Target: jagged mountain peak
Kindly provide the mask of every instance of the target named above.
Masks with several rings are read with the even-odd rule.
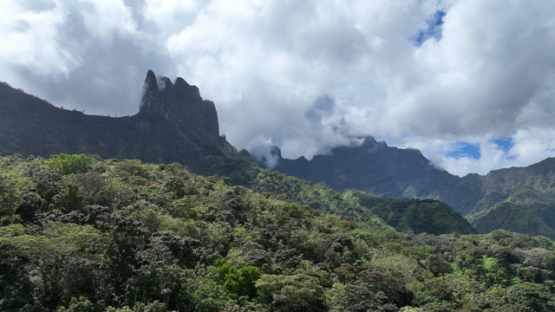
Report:
[[[274,145],[272,145],[270,150],[270,154],[275,157],[279,157],[277,158],[280,159],[282,158],[281,150],[278,146]]]
[[[146,114],[150,113],[154,113],[158,114],[175,125],[182,133],[194,133],[204,135],[216,136],[219,135],[219,127],[217,114],[215,106],[213,102],[207,100],[203,100],[197,87],[189,84],[181,77],[176,78],[173,84],[169,78],[162,76],[157,78],[153,70],[148,70],[145,80],[140,106],[140,113]]]
[[[32,155],[46,157],[57,154],[96,154],[103,158],[136,159],[151,163],[181,163],[191,171],[199,174],[228,176],[234,181],[244,183],[248,180],[248,173],[242,169],[254,166],[254,162],[246,155],[238,153],[223,137],[219,136],[217,113],[214,104],[201,98],[198,88],[189,84],[181,78],[177,78],[173,83],[169,78],[157,75],[150,69],[145,77],[140,111],[136,115],[117,118],[106,116],[91,116],[78,111],[65,110],[10,86],[6,83],[0,83],[0,155],[8,155],[16,153],[25,156]]]

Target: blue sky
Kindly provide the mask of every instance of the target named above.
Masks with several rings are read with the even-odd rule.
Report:
[[[480,159],[481,157],[479,144],[473,144],[465,142],[459,142],[455,144],[454,145],[454,149],[446,153],[445,156],[449,158],[459,159],[460,158],[465,157],[473,159]]]
[[[423,42],[431,38],[433,38],[438,41],[442,39],[442,31],[443,19],[446,13],[438,9],[432,16],[432,17],[427,20],[427,27],[421,30],[412,38],[411,38],[416,46],[420,46]]]
[[[510,150],[514,145],[514,143],[511,137],[504,137],[493,140],[493,141],[499,148],[500,149],[505,152],[509,152]]]
[[[458,142],[452,145],[452,149],[445,153],[445,156],[449,158],[459,159],[464,157],[477,160],[481,158],[480,147],[480,143]],[[503,137],[496,139],[490,141],[495,144],[497,149],[501,150],[505,153],[509,153],[514,144],[512,137]],[[509,158],[510,156],[506,156]]]

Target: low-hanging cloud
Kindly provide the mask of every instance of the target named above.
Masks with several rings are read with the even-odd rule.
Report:
[[[549,1],[456,0],[436,1],[319,1],[315,0],[275,1],[244,0],[166,1],[61,0],[12,1],[0,4],[0,79],[65,107],[85,110],[89,113],[119,115],[134,114],[138,109],[141,86],[147,69],[152,68],[157,74],[171,77],[180,76],[200,88],[202,96],[216,102],[222,133],[237,147],[264,154],[268,146],[278,145],[287,159],[329,152],[332,147],[353,143],[352,137],[369,134],[397,146],[418,148],[438,165],[460,175],[514,165],[527,165],[555,154],[553,143],[555,108],[555,6]],[[447,156],[461,142],[479,146],[481,158]],[[505,151],[493,142],[500,137],[512,137],[513,146]]]

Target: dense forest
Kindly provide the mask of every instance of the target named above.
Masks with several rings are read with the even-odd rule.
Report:
[[[204,177],[193,174],[179,164],[144,164],[137,160],[105,160],[90,156],[61,154],[47,158],[8,156],[0,157],[0,311],[344,311],[553,311],[555,307],[555,246],[550,239],[497,230],[489,234],[464,234],[462,224],[459,233],[436,235],[422,233],[397,214],[406,211],[417,216],[413,205],[422,204],[433,210],[440,206],[435,201],[413,202],[382,201],[367,194],[351,191],[336,193],[324,185],[316,185],[258,168],[250,188],[233,185],[230,179],[216,176]]]

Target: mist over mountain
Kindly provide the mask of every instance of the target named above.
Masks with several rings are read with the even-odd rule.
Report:
[[[365,209],[389,222],[393,226],[414,231],[443,232],[456,228],[469,232],[461,217],[448,212],[452,207],[466,217],[478,230],[487,232],[497,228],[555,237],[555,217],[550,208],[555,202],[553,183],[554,160],[549,159],[528,168],[513,168],[494,171],[485,176],[473,174],[461,178],[436,167],[416,149],[400,149],[366,136],[352,139],[352,145],[333,148],[328,155],[317,155],[310,161],[303,157],[293,160],[282,158],[280,149],[274,146],[267,155],[257,160],[264,166],[272,165],[275,171],[314,183],[323,182],[335,191],[358,190],[382,197],[415,199],[411,202],[393,202],[377,204],[375,199],[365,200],[365,195],[350,194],[358,201],[367,203]],[[138,114],[124,117],[90,116],[78,111],[69,111],[55,107],[47,102],[4,84],[0,84],[0,154],[36,155],[45,157],[61,153],[75,153],[96,154],[103,158],[131,158],[154,163],[166,163],[179,162],[196,174],[228,176],[233,183],[249,186],[261,192],[269,191],[287,194],[292,198],[318,209],[318,201],[306,201],[306,197],[299,197],[291,186],[283,188],[260,184],[260,170],[251,155],[246,151],[239,152],[220,135],[218,117],[214,103],[202,98],[197,87],[190,85],[181,77],[172,82],[168,77],[158,77],[149,70],[144,83]],[[426,217],[413,213],[419,209],[439,216],[430,227],[418,222]],[[340,214],[363,220],[366,212],[353,214],[341,209]],[[442,201],[450,206],[430,205],[417,199]],[[450,220],[442,230],[438,230],[442,217]],[[287,185],[297,183],[287,178],[283,183]],[[413,223],[405,226],[403,222],[410,219]],[[511,209],[511,214],[504,214],[504,209]]]
[[[0,86],[0,153],[41,156],[46,157],[62,153],[72,154],[76,153],[95,154],[103,158],[134,159],[155,163],[180,163],[195,173],[207,176],[216,175],[229,177],[231,183],[247,186],[261,192],[283,194],[293,201],[354,220],[374,223],[377,217],[387,219],[391,226],[403,231],[437,233],[474,233],[475,231],[463,217],[453,212],[452,208],[442,203],[421,201],[416,199],[400,203],[372,196],[371,205],[362,204],[366,194],[343,194],[334,192],[326,186],[315,186],[295,178],[261,169],[247,151],[238,152],[219,132],[218,116],[213,102],[201,98],[198,87],[190,85],[181,77],[172,82],[168,77],[157,76],[149,70],[144,81],[139,113],[132,116],[123,117],[89,116],[81,112],[57,108],[49,103],[4,84]],[[439,216],[431,219],[417,215],[399,224],[405,214],[420,209]],[[383,215],[383,211],[390,211],[395,217]],[[333,200],[333,209],[326,202]]]
[[[369,311],[394,312],[537,312],[555,311],[555,157],[555,1],[497,0],[373,1],[263,0],[0,0],[0,311],[113,312],[350,312]]]
[[[314,156],[310,161],[303,157],[294,160],[282,158],[280,149],[276,147],[271,148],[270,162],[265,156],[257,161],[262,165],[275,164],[273,170],[315,183],[323,182],[338,191],[354,189],[385,197],[432,199],[443,201],[465,216],[480,232],[488,232],[497,229],[505,229],[524,233],[537,234],[555,237],[555,212],[552,208],[555,204],[555,159],[549,158],[525,168],[511,168],[492,171],[485,175],[470,174],[461,178],[436,167],[417,150],[390,147],[384,142],[378,142],[372,136],[364,137],[360,145],[338,147],[331,150],[331,154]]]

